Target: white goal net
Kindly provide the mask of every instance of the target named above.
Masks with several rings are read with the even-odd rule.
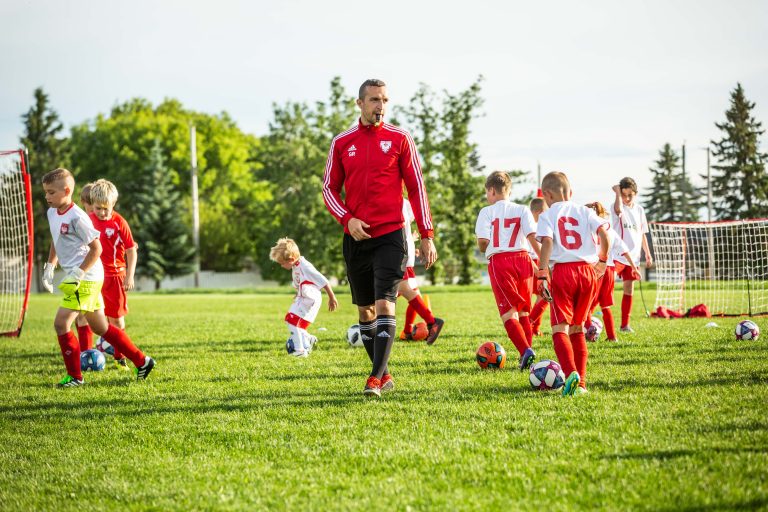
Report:
[[[29,296],[31,277],[33,242],[31,196],[31,186],[22,151],[0,151],[0,335],[18,336],[21,330]]]
[[[713,315],[753,315],[768,314],[768,219],[690,223],[650,223],[650,228],[655,258],[655,273],[657,284],[657,294],[654,308],[661,306],[683,313],[696,304],[705,304]]]

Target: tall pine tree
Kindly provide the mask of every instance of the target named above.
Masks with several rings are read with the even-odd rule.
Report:
[[[151,278],[155,283],[155,289],[159,289],[163,278],[185,275],[194,270],[194,257],[195,251],[189,231],[180,214],[182,203],[171,181],[171,176],[165,164],[160,142],[156,140],[150,152],[147,165],[141,178],[142,188],[135,197],[135,206],[134,210],[137,214],[133,220],[135,235],[139,248],[138,261],[138,273]]]
[[[751,112],[756,104],[747,100],[740,82],[731,94],[730,107],[726,112],[726,121],[715,125],[724,133],[719,141],[711,141],[714,146],[713,155],[718,163],[712,166],[716,172],[712,178],[713,205],[717,219],[748,218],[761,218],[768,217],[768,176],[765,169],[766,154],[759,151],[759,136],[763,134],[762,124],[753,117]]]
[[[690,221],[699,220],[697,211],[700,203],[694,196],[694,188],[687,176],[682,173],[680,157],[667,142],[659,152],[659,158],[650,170],[653,175],[653,186],[644,203],[648,217],[655,221]]]
[[[34,90],[34,103],[26,113],[21,116],[25,127],[25,134],[20,138],[20,142],[26,147],[29,153],[29,171],[33,187],[39,187],[42,176],[48,172],[58,167],[66,166],[66,140],[60,136],[63,126],[59,119],[57,112],[51,108],[48,95],[40,87]],[[34,242],[37,274],[39,279],[42,262],[47,259],[50,242],[50,235],[46,215],[48,207],[44,194],[34,192]]]

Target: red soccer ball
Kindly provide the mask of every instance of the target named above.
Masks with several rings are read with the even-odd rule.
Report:
[[[426,340],[429,333],[426,322],[421,322],[414,325],[413,330],[412,336],[413,340],[417,341],[421,341]]]
[[[500,369],[504,367],[506,362],[506,353],[503,347],[498,343],[489,341],[482,344],[478,349],[476,353],[476,360],[479,366],[484,369],[492,368],[495,369]]]

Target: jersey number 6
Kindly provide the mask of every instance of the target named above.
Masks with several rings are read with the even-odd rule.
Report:
[[[579,225],[577,220],[571,217],[562,217],[558,219],[558,229],[560,237],[560,241],[564,248],[571,250],[578,250],[582,245],[582,239],[579,233],[571,229],[566,229],[565,225],[568,224],[574,227],[578,227]]]
[[[503,228],[508,229],[512,226],[514,226],[508,243],[508,247],[514,247],[515,242],[519,233],[521,220],[518,216],[518,218],[505,218]],[[491,222],[493,230],[493,247],[499,247],[500,243],[499,241],[500,223],[501,219],[497,218]]]

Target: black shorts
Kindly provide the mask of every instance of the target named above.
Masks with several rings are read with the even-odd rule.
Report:
[[[345,233],[343,241],[343,251],[353,302],[359,306],[369,306],[382,299],[395,303],[397,296],[397,288],[403,277],[406,268],[407,256],[405,231],[401,229],[381,236],[360,241],[355,241],[351,235]]]

